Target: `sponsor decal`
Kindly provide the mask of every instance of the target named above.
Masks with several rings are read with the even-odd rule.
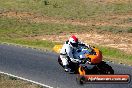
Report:
[[[129,83],[131,81],[130,76],[131,75],[83,75],[85,76],[81,76],[77,79],[81,81],[80,82],[86,83],[84,82],[91,83]]]

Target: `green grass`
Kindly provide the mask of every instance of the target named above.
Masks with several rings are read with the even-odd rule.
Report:
[[[66,24],[62,24],[46,23],[32,23],[28,21],[20,21],[16,19],[2,18],[0,18],[0,37],[5,37],[3,38],[7,37],[12,38],[16,37],[18,38],[32,36],[42,35],[49,34],[47,35],[53,34],[57,34],[65,32],[66,33],[72,33],[79,32],[83,32],[85,28],[85,31],[87,31],[86,27],[79,26],[75,26],[68,24],[70,25]]]
[[[16,19],[0,18],[0,42],[5,42],[18,44],[31,46],[33,47],[42,48],[49,49],[51,50],[56,43],[44,40],[31,39],[28,39],[28,37],[40,36],[48,34],[48,35],[53,34],[57,34],[61,32],[63,32],[62,28],[63,29],[68,29],[65,31],[70,32],[70,30],[65,27],[66,25],[65,26],[58,24],[60,25],[52,24],[47,24],[49,23],[41,24],[42,23],[38,24],[27,22],[20,22]],[[73,29],[71,32],[73,31],[75,32]]]
[[[76,33],[87,32],[95,30],[100,31],[106,31],[116,33],[123,32],[127,33],[131,33],[131,27],[129,27],[125,29],[120,27],[110,26],[93,26],[91,25],[87,26],[83,26],[67,24],[63,24],[49,23],[34,23],[30,22],[27,20],[21,20],[21,21],[17,19],[12,18],[8,18],[2,17],[0,19],[0,39],[5,38],[22,38],[38,36],[47,35],[47,34],[50,35],[64,33]]]
[[[132,27],[120,27],[114,26],[110,26],[104,25],[106,26],[96,26],[96,30],[101,31],[99,32],[104,31],[110,32],[115,34],[118,33],[131,33],[132,31]]]
[[[131,1],[128,3],[99,3],[99,1],[83,0],[51,0],[47,0],[48,3],[48,5],[45,5],[45,2],[46,0],[1,0],[0,6],[0,10],[11,10],[20,11],[33,12],[48,16],[61,18],[78,19],[88,19],[88,18],[96,16],[100,14],[115,13],[122,13],[131,12],[132,10],[132,1]]]
[[[105,57],[105,60],[109,60],[114,61],[117,63],[122,63],[132,65],[132,55],[131,54],[127,54],[124,52],[114,48],[109,47],[97,46],[102,52],[102,53]]]
[[[6,38],[8,39],[4,39],[2,40],[1,38],[0,42],[2,43],[3,42],[7,43],[16,44],[23,45],[35,48],[39,48],[45,50],[45,49],[48,50],[52,51],[52,48],[55,46],[53,45],[60,44],[60,43],[53,42],[44,40],[34,40],[24,39],[20,39],[18,38],[14,39]]]

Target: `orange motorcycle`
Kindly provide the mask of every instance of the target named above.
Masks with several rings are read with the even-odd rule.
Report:
[[[106,62],[102,61],[102,52],[98,49],[94,47],[90,47],[90,48],[86,46],[80,46],[80,48],[75,51],[75,57],[77,57],[82,61],[78,63],[75,63],[69,60],[71,59],[67,60],[69,61],[69,66],[74,72],[75,73],[76,73],[83,76],[83,75],[94,74],[114,74],[114,71],[111,66],[109,66]],[[53,51],[59,52],[62,47],[62,45],[56,45],[53,49],[55,50]],[[62,62],[60,58],[58,58],[58,62],[63,68]]]

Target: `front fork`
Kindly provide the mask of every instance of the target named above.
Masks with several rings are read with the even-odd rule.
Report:
[[[79,66],[79,69],[78,70],[80,75],[82,76],[86,75],[86,74],[85,70],[83,66]]]

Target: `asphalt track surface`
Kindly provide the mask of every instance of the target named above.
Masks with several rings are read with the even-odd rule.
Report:
[[[39,50],[29,49],[31,48],[23,48],[16,46],[1,44],[0,47],[0,71],[2,71],[8,73],[28,79],[45,84],[46,85],[56,88],[132,88],[132,82],[131,82],[128,84],[91,84],[85,84],[82,86],[77,84],[76,81],[76,74],[71,74],[65,73],[61,66],[57,63],[57,59],[58,55],[54,53],[48,52],[43,52]],[[109,63],[113,68],[114,69],[116,74],[130,74],[132,77],[132,67],[128,66],[121,65],[119,64],[115,64]]]

